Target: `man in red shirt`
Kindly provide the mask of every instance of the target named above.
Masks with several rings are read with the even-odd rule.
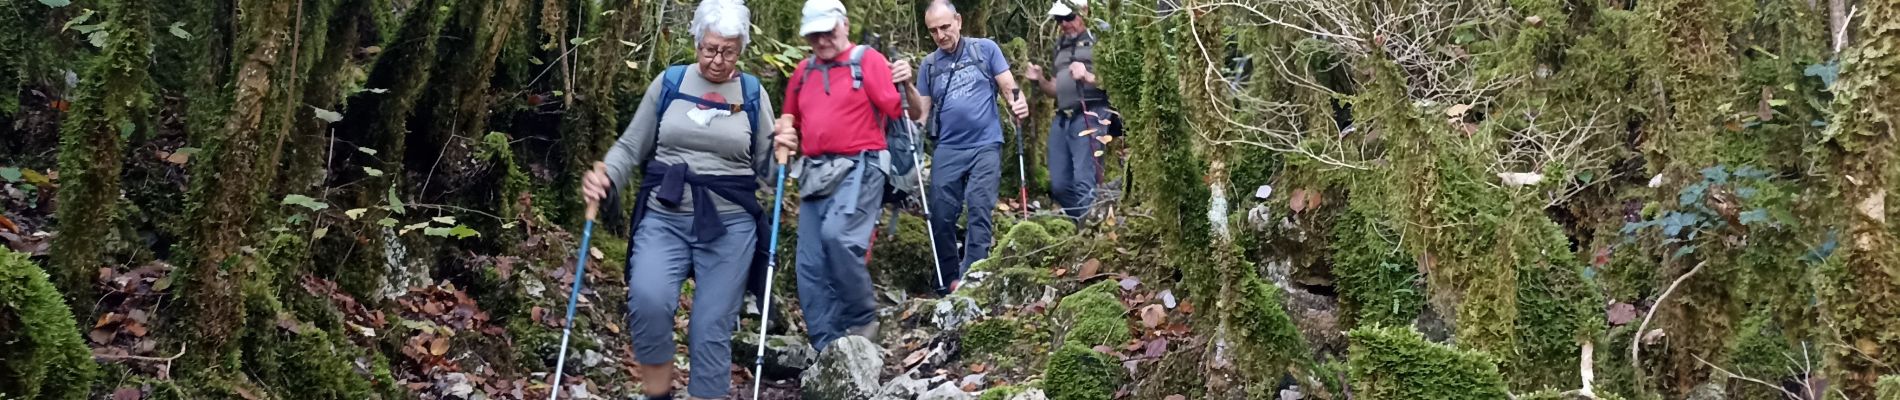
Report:
[[[802,62],[791,75],[775,132],[782,162],[795,152],[805,157],[792,175],[799,178],[801,205],[798,213],[796,269],[799,300],[813,345],[819,352],[836,339],[853,335],[873,339],[878,327],[875,296],[865,262],[890,167],[882,121],[901,114],[900,101],[887,57],[875,50],[851,44],[845,6],[838,0],[809,0],[804,5],[800,33],[813,50],[813,58]],[[854,53],[860,53],[858,67],[848,65]]]

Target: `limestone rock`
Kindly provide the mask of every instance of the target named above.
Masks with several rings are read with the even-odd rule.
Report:
[[[811,367],[817,357],[815,350],[809,345],[806,338],[800,335],[767,336],[764,369],[765,378],[771,380],[795,379],[802,372]],[[735,364],[749,368],[753,365],[758,350],[756,333],[750,334],[737,334],[733,337],[732,348],[732,356]]]
[[[1040,389],[1028,389],[1009,398],[1008,400],[1048,400],[1048,398],[1044,392]]]
[[[974,299],[965,296],[951,295],[936,302],[933,312],[932,321],[942,331],[953,331],[961,329],[965,324],[976,320],[982,316],[984,311]]]
[[[973,397],[961,389],[954,383],[944,383],[919,396],[916,400],[971,400]]]
[[[832,342],[819,356],[816,363],[802,373],[803,389],[803,398],[813,400],[863,400],[875,398],[882,388],[878,381],[884,358],[883,350],[869,340],[858,336],[849,336]]]

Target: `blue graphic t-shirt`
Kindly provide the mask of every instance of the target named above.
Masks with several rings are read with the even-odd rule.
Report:
[[[998,113],[996,89],[992,81],[994,76],[1008,71],[1009,67],[999,46],[991,40],[978,38],[963,38],[956,52],[948,54],[940,48],[928,56],[920,67],[918,86],[921,95],[931,98],[933,109],[929,117],[937,134],[937,145],[953,148],[964,148],[1003,143],[1002,124]]]

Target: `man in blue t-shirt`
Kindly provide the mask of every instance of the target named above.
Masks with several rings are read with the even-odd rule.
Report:
[[[896,61],[892,66],[894,80],[910,86],[906,96],[913,105],[910,118],[927,121],[936,144],[932,157],[929,193],[932,223],[939,229],[934,232],[942,277],[947,286],[938,288],[939,293],[948,293],[955,290],[963,274],[972,264],[987,257],[993,241],[991,215],[997,201],[1001,174],[1000,151],[1003,140],[1002,122],[998,114],[996,99],[1001,93],[1017,93],[1017,86],[999,45],[988,39],[963,37],[960,33],[961,17],[947,0],[936,0],[926,9],[925,22],[938,49],[926,57],[919,67],[921,81],[913,79],[912,69],[907,61]],[[1011,113],[1018,119],[1026,117],[1028,108],[1019,95],[1005,96]],[[968,223],[962,249],[958,252],[956,222],[967,213]]]

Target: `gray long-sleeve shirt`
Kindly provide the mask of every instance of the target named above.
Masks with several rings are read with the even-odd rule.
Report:
[[[657,113],[663,90],[662,77],[655,77],[634,116],[605,158],[609,177],[617,188],[625,188],[633,172],[644,171],[647,163],[656,161],[667,164],[686,164],[692,173],[700,175],[748,175],[763,178],[768,176],[772,158],[770,133],[774,113],[768,96],[760,94],[758,115],[746,115],[742,112],[712,118],[709,124],[703,126],[689,117],[689,112],[701,108],[696,103],[675,99],[662,119]],[[688,66],[678,92],[715,101],[737,104],[744,101],[741,80],[736,78],[720,84],[705,81],[696,64]],[[666,207],[654,199],[649,202],[655,209],[675,213],[691,213],[693,200],[689,189],[678,207]],[[722,198],[713,198],[719,213],[744,212],[741,207]],[[754,135],[755,122],[761,131]]]

